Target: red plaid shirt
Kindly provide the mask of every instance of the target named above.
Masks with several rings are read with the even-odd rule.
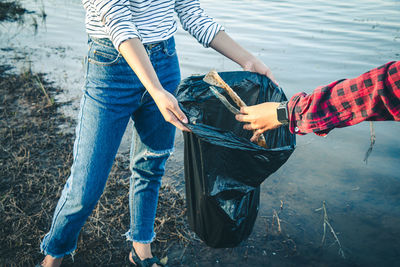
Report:
[[[317,87],[312,94],[299,93],[293,96],[288,103],[289,121],[290,121],[289,128],[292,133],[303,134],[313,132],[319,135],[326,135],[331,129],[354,125],[363,121],[378,121],[391,120],[400,121],[400,61],[395,62],[390,62],[380,67],[371,70],[353,79],[346,79],[337,81],[325,86]]]

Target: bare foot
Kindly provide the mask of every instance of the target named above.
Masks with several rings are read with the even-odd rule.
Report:
[[[133,241],[133,246],[136,252],[141,261],[142,260],[149,258],[152,258],[153,256],[151,252],[151,248],[150,244],[145,244],[134,242]],[[130,252],[129,256],[129,260],[133,263],[136,264],[133,259],[132,257],[132,253]],[[159,265],[155,264],[153,264],[152,267],[159,267]]]
[[[46,267],[58,267],[60,266],[63,259],[64,258],[55,258],[49,255],[46,255],[42,262],[41,261],[41,266]]]

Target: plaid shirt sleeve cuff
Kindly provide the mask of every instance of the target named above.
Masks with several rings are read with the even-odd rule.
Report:
[[[300,115],[299,108],[297,108],[297,114],[295,111],[297,106],[301,99],[307,96],[307,94],[303,92],[302,93],[298,93],[293,96],[288,102],[288,106],[287,104],[288,109],[289,129],[291,133],[303,135],[307,133],[300,132],[300,130],[297,126],[297,122],[300,122],[301,125]]]

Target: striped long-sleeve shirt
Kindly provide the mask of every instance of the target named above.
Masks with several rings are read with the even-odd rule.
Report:
[[[197,39],[203,46],[208,47],[213,38],[222,27],[206,14],[200,6],[199,0],[81,0],[86,11],[86,30],[89,35],[96,38],[109,38],[117,49],[122,42],[128,39],[135,38],[139,38],[144,44],[153,43],[165,40],[171,37],[177,31],[177,24],[174,17],[174,11],[176,12],[184,29]]]

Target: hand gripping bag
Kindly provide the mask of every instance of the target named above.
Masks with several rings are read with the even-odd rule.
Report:
[[[176,93],[179,105],[188,118],[189,122],[186,126],[193,132],[184,132],[184,162],[186,197],[189,224],[193,231],[209,246],[217,248],[226,247],[234,247],[247,238],[250,234],[257,216],[260,198],[260,184],[271,174],[283,165],[291,155],[295,147],[295,136],[291,134],[287,126],[280,127],[264,134],[268,148],[261,147],[249,141],[252,132],[243,129],[243,123],[236,121],[235,116],[217,99],[203,80],[204,76],[191,76],[181,82]],[[264,76],[249,72],[221,72],[220,76],[242,99],[248,105],[252,105],[265,102],[279,102],[287,100],[282,90]],[[219,87],[218,91],[229,99],[228,95]]]

